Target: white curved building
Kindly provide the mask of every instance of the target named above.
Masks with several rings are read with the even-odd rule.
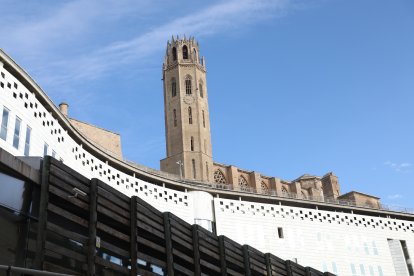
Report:
[[[173,42],[176,48],[186,46],[193,60],[185,60],[183,52],[167,54],[164,70],[165,95],[170,94],[171,79],[183,84],[175,90],[177,102],[176,112],[180,111],[179,123],[190,119],[180,110],[188,111],[192,104],[199,104],[190,113],[194,118],[194,124],[208,124],[208,130],[191,133],[191,129],[181,128],[182,140],[188,140],[188,145],[183,143],[179,159],[175,158],[175,141],[170,140],[178,134],[167,130],[168,156],[162,165],[170,174],[124,161],[121,154],[114,152],[114,148],[104,148],[81,130],[82,122],[77,123],[65,115],[65,104],[61,112],[29,75],[4,52],[0,50],[0,148],[30,163],[30,157],[50,155],[90,179],[97,178],[129,196],[137,195],[161,211],[170,211],[187,222],[200,224],[207,229],[229,237],[242,244],[248,244],[262,251],[272,253],[282,258],[294,260],[301,264],[340,275],[413,275],[412,258],[414,254],[414,214],[387,210],[377,206],[362,206],[350,205],[348,201],[340,201],[339,190],[335,200],[330,201],[324,196],[316,196],[321,190],[311,186],[303,196],[293,196],[288,182],[273,180],[274,184],[258,193],[243,186],[237,187],[234,182],[222,183],[213,183],[214,170],[222,165],[212,162],[209,128],[207,95],[204,60],[200,61],[198,47],[194,40],[178,40]],[[184,160],[184,180],[174,173],[171,164]],[[198,94],[191,96],[186,80],[202,80],[194,85]],[[202,149],[203,139],[207,145],[196,154],[184,147],[199,147],[194,141],[199,141]],[[166,107],[166,125],[173,128],[177,118],[170,116]],[[304,176],[293,184],[305,191]],[[179,74],[173,70],[189,71],[196,68],[196,77],[189,73]],[[355,197],[364,195],[355,192],[351,195]],[[195,169],[206,177],[198,177]],[[196,52],[191,51],[191,45],[195,45]],[[232,169],[224,176],[230,178]],[[203,110],[200,100],[205,101]]]

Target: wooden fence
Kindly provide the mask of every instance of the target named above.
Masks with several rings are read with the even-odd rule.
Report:
[[[36,242],[35,268],[56,272],[78,275],[224,275],[250,276],[263,275],[303,276],[333,275],[301,266],[291,261],[285,261],[269,253],[265,254],[248,245],[241,245],[224,236],[217,236],[197,225],[191,225],[169,212],[162,213],[138,197],[130,198],[115,189],[96,179],[89,180],[70,168],[50,157],[45,157],[42,166],[42,174],[39,217]]]

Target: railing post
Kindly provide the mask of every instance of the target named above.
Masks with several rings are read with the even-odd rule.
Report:
[[[193,226],[192,224],[192,237],[193,241],[194,265],[194,275],[201,275],[200,261],[199,242],[199,238],[198,231],[199,225],[194,224]]]
[[[131,266],[131,270],[130,272],[132,276],[136,276],[138,271],[137,258],[137,196],[132,196],[130,200],[130,224],[131,228],[130,235],[130,246]]]
[[[221,275],[223,276],[227,276],[226,261],[225,247],[224,240],[224,235],[223,237],[222,235],[218,237],[219,241],[219,247],[220,259]]]
[[[249,253],[249,246],[247,245],[243,245],[242,249],[243,251],[244,268],[245,272],[245,276],[251,276],[250,262]]]
[[[41,182],[41,187],[39,209],[39,215],[37,232],[36,247],[36,253],[34,261],[34,268],[39,270],[43,270],[43,266],[45,250],[46,233],[47,215],[47,209],[49,198],[49,184],[50,162],[50,156],[45,156],[42,163]]]
[[[265,256],[265,262],[266,266],[267,276],[272,276],[272,270],[270,257],[270,253],[266,253]]]
[[[286,268],[287,276],[293,276],[291,266],[291,262],[290,260],[286,260],[285,262]]]
[[[88,267],[87,276],[93,276],[96,274],[95,267],[96,245],[96,237],[97,229],[96,231],[97,223],[97,204],[98,180],[93,178],[90,182],[89,193],[89,231],[88,250],[87,257]]]
[[[165,239],[166,259],[167,267],[167,275],[169,276],[174,276],[173,257],[172,242],[171,235],[170,214],[169,212],[165,212],[164,214],[163,212],[164,231]]]

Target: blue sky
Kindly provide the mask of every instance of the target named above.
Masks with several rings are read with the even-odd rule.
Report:
[[[99,0],[77,1],[23,1],[1,0],[2,14],[0,18],[0,46],[16,60],[40,85],[56,104],[64,100],[70,104],[70,116],[121,133],[125,158],[156,168],[160,167],[159,160],[165,157],[163,104],[161,70],[167,40],[173,35],[195,36],[206,59],[214,160],[288,180],[292,180],[305,173],[320,175],[333,171],[338,175],[343,192],[356,190],[381,197],[383,203],[414,208],[414,128],[414,2],[410,0],[244,0],[222,1]]]

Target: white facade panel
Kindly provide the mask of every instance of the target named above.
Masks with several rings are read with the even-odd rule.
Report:
[[[410,256],[414,253],[414,231],[413,222],[407,221],[311,209],[215,198],[214,200],[217,231],[218,235],[225,235],[241,244],[248,244],[264,252],[268,252],[285,259],[297,260],[301,265],[310,266],[323,271],[329,271],[339,275],[394,275],[399,276],[395,271],[387,239],[397,239],[406,241]],[[282,229],[283,237],[279,237],[278,227]]]
[[[48,147],[47,155],[56,152],[55,158],[63,161],[63,163],[90,179],[97,178],[129,196],[136,195],[145,200],[161,211],[170,211],[187,222],[194,223],[193,208],[193,201],[190,194],[158,186],[141,180],[132,175],[126,174],[114,168],[85,150],[81,144],[76,143],[68,133],[42,104],[36,99],[35,94],[31,92],[18,80],[2,67],[0,79],[0,115],[4,108],[10,109],[7,136],[6,140],[0,139],[0,147],[16,156],[23,156],[27,126],[31,127],[30,151],[28,156],[43,156],[45,143]],[[20,130],[20,141],[18,149],[13,147],[13,138],[16,116],[22,120]]]

